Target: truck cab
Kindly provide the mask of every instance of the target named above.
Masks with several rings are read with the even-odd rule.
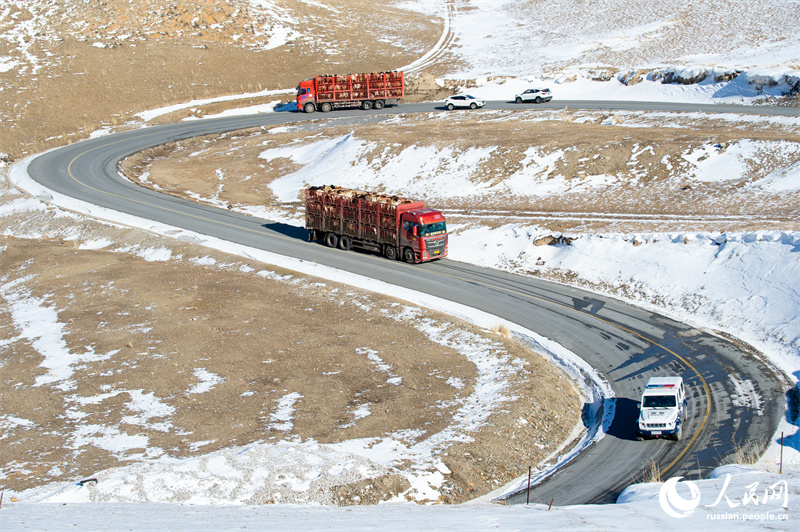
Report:
[[[683,426],[686,415],[686,397],[684,384],[681,377],[654,377],[649,379],[642,394],[641,402],[637,405],[640,411],[636,431],[637,439],[668,437],[677,440],[681,439]]]
[[[408,262],[423,262],[434,259],[447,257],[447,232],[445,219],[440,211],[432,209],[418,209],[404,212],[401,216],[401,222],[399,244],[403,252],[402,258]],[[413,261],[408,254],[414,253]]]
[[[304,80],[297,86],[296,106],[298,111],[313,112],[316,110],[316,104],[314,92],[314,85],[313,80]]]

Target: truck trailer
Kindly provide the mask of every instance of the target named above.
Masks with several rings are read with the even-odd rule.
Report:
[[[402,72],[384,72],[382,73],[371,73],[318,76],[312,79],[301,81],[297,88],[297,95],[296,100],[297,110],[309,113],[317,111],[328,112],[337,108],[348,108],[359,107],[366,110],[374,108],[380,109],[388,105],[395,105],[404,99],[404,76]]]
[[[334,186],[313,186],[305,189],[305,223],[310,242],[323,239],[327,246],[347,250],[355,247],[379,253],[391,260],[401,259],[412,264],[446,257],[448,240],[445,218],[440,211],[426,208],[423,201],[416,201],[396,196],[362,191]]]

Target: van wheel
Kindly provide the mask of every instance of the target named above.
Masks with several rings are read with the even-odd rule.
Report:
[[[385,257],[390,260],[396,260],[398,259],[398,255],[397,250],[394,246],[388,245],[387,245],[384,252]]]
[[[410,248],[405,248],[403,252],[403,260],[408,263],[411,264],[415,264],[416,262],[416,256],[414,250]]]
[[[328,233],[326,236],[325,241],[326,245],[331,248],[336,248],[339,242],[339,239],[337,235],[333,233]]]
[[[346,235],[342,235],[339,239],[338,245],[339,249],[346,251],[348,251],[352,249],[352,243],[350,238]]]

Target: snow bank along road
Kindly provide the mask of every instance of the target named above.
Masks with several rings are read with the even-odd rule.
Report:
[[[479,309],[555,340],[588,362],[610,382],[616,396],[615,416],[604,437],[532,491],[531,500],[559,505],[613,502],[624,487],[642,478],[644,468],[656,463],[664,479],[678,475],[690,478],[704,477],[738,446],[753,442],[770,442],[785,407],[784,387],[780,377],[759,357],[737,343],[620,302],[578,289],[447,260],[412,266],[361,253],[345,252],[306,242],[306,230],[195,203],[143,188],[118,177],[117,164],[121,159],[146,148],[194,136],[311,119],[365,116],[363,111],[339,111],[328,115],[282,112],[179,123],[124,132],[81,142],[42,154],[29,162],[27,173],[47,189],[95,205],[213,237],[325,265],[406,287]],[[649,376],[681,375],[688,384],[688,420],[682,441],[635,441],[634,427],[638,412],[635,405]],[[372,113],[431,112],[436,104],[417,104],[385,109]],[[775,108],[706,106],[708,111],[775,113]],[[649,103],[588,103],[586,108],[648,108]],[[491,102],[486,108],[521,108],[504,102]],[[560,102],[548,106],[579,108],[581,102]],[[680,110],[672,104],[653,104],[658,109]],[[509,502],[525,502],[525,493],[510,497]],[[786,114],[797,115],[797,109],[786,109]],[[698,111],[697,106],[687,106],[683,110]],[[57,195],[41,198],[53,202]]]

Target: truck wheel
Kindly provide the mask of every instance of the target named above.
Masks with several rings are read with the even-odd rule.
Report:
[[[414,250],[410,248],[405,248],[403,253],[403,257],[404,261],[410,264],[414,264],[416,261],[416,256]]]
[[[320,105],[320,111],[324,113],[330,112],[332,110],[332,106],[329,102],[325,102]]]
[[[373,105],[371,101],[367,100],[365,100],[361,102],[361,109],[365,110],[369,110],[372,109]]]
[[[387,245],[384,252],[385,257],[390,260],[396,260],[398,259],[398,255],[397,250],[394,246],[388,245]]]
[[[314,103],[309,102],[304,105],[303,109],[305,113],[312,113],[316,111],[316,108]]]
[[[338,236],[336,234],[332,233],[328,233],[325,238],[325,242],[328,247],[332,248],[336,248],[338,244],[339,240]]]
[[[338,245],[339,249],[346,251],[348,251],[352,249],[352,243],[350,238],[346,235],[342,235],[339,239]]]
[[[382,109],[385,105],[384,101],[380,100],[376,100],[374,103],[374,109]]]

